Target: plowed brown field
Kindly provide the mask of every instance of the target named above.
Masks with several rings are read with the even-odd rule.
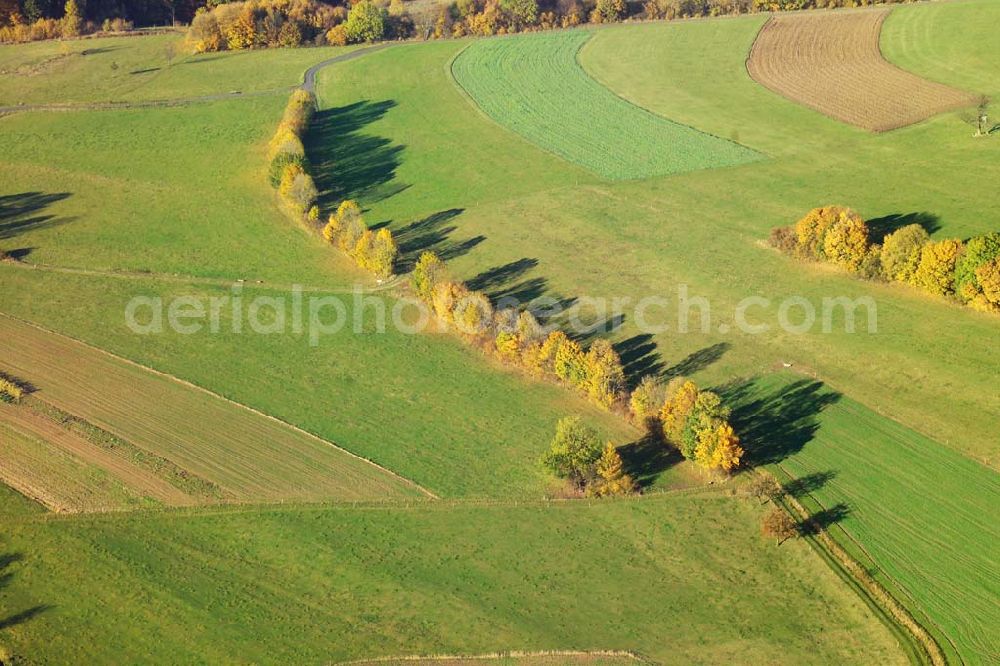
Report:
[[[38,398],[83,419],[222,488],[226,495],[240,501],[315,500],[379,500],[422,496],[419,487],[318,438],[202,390],[119,359],[78,342],[13,319],[0,315],[0,368],[36,386]]]
[[[746,66],[752,78],[774,92],[838,120],[875,132],[887,131],[915,123],[941,112],[974,104],[974,95],[944,85],[926,80],[896,67],[884,59],[879,47],[880,30],[889,10],[827,13],[823,12],[775,16],[762,29],[753,46]]]

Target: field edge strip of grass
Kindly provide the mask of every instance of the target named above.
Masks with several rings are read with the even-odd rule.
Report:
[[[363,666],[367,664],[377,664],[404,661],[437,661],[468,660],[485,661],[509,658],[558,657],[619,657],[632,660],[644,664],[651,664],[655,663],[636,652],[625,650],[592,650],[588,651],[574,650],[553,650],[531,651],[511,650],[492,653],[484,653],[467,655],[451,654],[413,655],[366,658],[335,662],[333,666]]]
[[[827,528],[812,523],[812,531],[807,537],[822,553],[829,564],[835,565],[854,583],[852,587],[869,602],[879,609],[879,615],[894,625],[897,633],[901,632],[922,658],[919,663],[929,663],[935,666],[946,666],[950,663],[936,638],[886,586],[881,583],[831,535]],[[786,493],[776,502],[800,524],[809,526],[811,513],[796,497]],[[778,465],[758,469],[760,473],[769,475],[780,483],[775,470],[788,479],[796,478]],[[810,496],[811,500],[819,506],[819,502]],[[956,650],[956,659],[961,662]],[[911,653],[911,658],[918,656]]]
[[[46,328],[33,322],[1,311],[0,316],[36,329],[40,331],[66,339],[118,361],[158,376],[183,386],[222,400],[231,405],[291,429],[323,445],[334,448],[340,452],[363,462],[396,479],[432,499],[440,499],[440,497],[423,486],[372,460],[357,454],[302,428],[189,381],[150,367],[100,348],[81,340]]]

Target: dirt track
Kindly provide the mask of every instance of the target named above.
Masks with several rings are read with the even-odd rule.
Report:
[[[752,78],[774,92],[838,120],[875,132],[887,131],[915,123],[942,112],[974,104],[976,98],[972,94],[924,79],[898,68],[884,59],[879,47],[881,27],[890,10],[848,12],[816,12],[772,17],[757,37],[746,65]]]

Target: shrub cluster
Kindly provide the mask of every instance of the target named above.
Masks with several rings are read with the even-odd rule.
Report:
[[[738,467],[744,453],[739,439],[729,421],[730,409],[723,404],[719,394],[700,389],[690,380],[675,378],[664,387],[650,377],[645,377],[633,392],[629,402],[630,411],[635,421],[645,425],[653,432],[661,435],[667,443],[677,448],[684,457],[707,469],[729,472]]]
[[[575,490],[594,497],[619,496],[633,494],[637,489],[637,485],[632,477],[625,472],[623,462],[613,443],[608,442],[602,447],[596,432],[582,423],[578,416],[562,418],[558,423],[555,436],[548,451],[542,456],[541,463],[556,476],[570,482]]]
[[[488,296],[481,292],[471,290],[464,284],[451,278],[444,263],[432,252],[424,252],[420,257],[411,276],[411,285],[416,295],[430,305],[441,320],[506,363],[523,369],[536,376],[554,378],[579,390],[601,405],[607,407],[623,404],[626,396],[624,370],[619,356],[609,341],[598,338],[586,352],[580,344],[560,331],[547,332],[530,311],[511,308],[495,308]]]
[[[372,272],[380,279],[389,278],[392,274],[398,254],[398,247],[390,230],[384,227],[374,231],[369,229],[363,218],[361,210],[357,203],[351,200],[345,200],[339,206],[336,212],[332,213],[322,230],[322,235],[327,242],[338,247],[345,252],[360,266]]]
[[[272,186],[277,188],[281,199],[295,214],[301,217],[309,214],[315,203],[318,196],[318,191],[309,170],[302,138],[315,111],[316,100],[313,94],[304,90],[296,90],[289,99],[282,119],[275,134],[269,144],[268,156],[269,162],[269,179]]]
[[[0,372],[0,401],[9,403],[14,402],[20,402],[25,393],[25,389],[16,381],[12,378]]]
[[[993,232],[970,239],[965,243],[957,239],[931,240],[926,230],[918,224],[907,225],[884,237],[881,244],[872,242],[870,228],[856,212],[841,206],[824,206],[810,211],[793,226],[773,228],[770,237],[770,244],[785,253],[802,259],[832,263],[865,278],[910,284],[932,294],[955,298],[979,311],[1000,312],[1000,232]]]
[[[19,43],[51,39],[77,37],[81,35],[96,32],[98,28],[93,24],[84,20],[77,0],[67,0],[64,7],[62,18],[36,16],[27,21],[19,11],[12,12],[0,28],[0,43]]]

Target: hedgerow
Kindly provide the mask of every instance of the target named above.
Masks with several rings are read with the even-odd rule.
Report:
[[[771,245],[782,252],[801,259],[831,263],[867,279],[906,283],[929,293],[955,299],[983,312],[1000,312],[1000,232],[993,232],[964,241],[957,239],[932,240],[926,230],[918,224],[904,226],[885,236],[880,244],[871,242],[872,233],[862,218],[855,212],[843,206],[825,206],[811,210],[793,226],[772,228],[769,240]]]

